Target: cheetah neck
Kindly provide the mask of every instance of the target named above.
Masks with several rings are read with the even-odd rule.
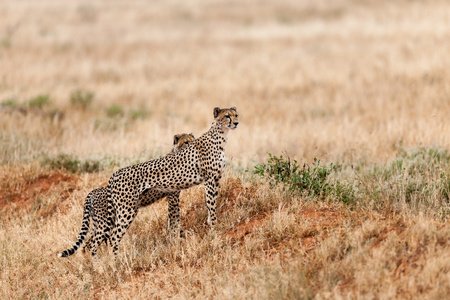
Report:
[[[214,142],[223,149],[224,149],[227,142],[227,137],[230,129],[217,123],[213,123],[209,131],[209,134]]]

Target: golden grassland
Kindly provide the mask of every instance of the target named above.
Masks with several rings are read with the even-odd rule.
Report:
[[[49,1],[0,1],[0,273],[0,299],[13,298],[257,298],[376,299],[399,298],[442,299],[450,293],[450,203],[450,125],[450,7],[446,1],[223,1],[72,1],[68,3]],[[114,169],[168,153],[174,133],[192,132],[198,137],[210,127],[213,107],[237,106],[240,117],[240,128],[230,133],[226,151],[228,163],[219,192],[219,225],[212,232],[205,223],[204,191],[201,186],[181,192],[182,223],[187,236],[180,240],[166,237],[167,205],[165,201],[141,210],[125,237],[115,260],[105,246],[95,259],[80,253],[66,259],[58,259],[57,253],[72,245],[80,227],[84,197],[93,189],[105,184]],[[243,171],[267,160],[267,153],[283,154],[302,163],[312,163],[314,158],[338,165],[328,179],[332,192],[324,197],[288,192],[284,186]]]

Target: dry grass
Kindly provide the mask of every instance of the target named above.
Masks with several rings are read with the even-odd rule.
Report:
[[[84,175],[73,181],[74,187],[69,193],[68,202],[58,200],[69,191],[54,187],[44,197],[49,205],[11,214],[11,208],[3,207],[3,212],[10,217],[2,219],[1,246],[3,257],[1,264],[2,298],[59,297],[131,298],[167,297],[190,298],[263,298],[372,298],[409,298],[417,296],[438,300],[448,294],[450,273],[449,247],[450,227],[444,222],[405,212],[400,214],[380,212],[364,207],[348,207],[337,202],[314,202],[285,193],[281,186],[273,187],[257,180],[247,181],[228,173],[223,180],[220,192],[220,223],[215,231],[211,232],[206,223],[203,188],[194,188],[182,193],[182,219],[187,238],[173,241],[166,235],[167,205],[163,202],[142,210],[123,240],[118,257],[114,260],[107,248],[103,247],[96,259],[79,253],[68,259],[57,259],[56,254],[72,243],[79,230],[83,198],[88,191],[104,182],[104,176]],[[33,187],[26,184],[26,169],[1,170],[8,173],[25,174],[15,181],[26,192]],[[44,213],[50,205],[55,213]]]
[[[450,133],[448,123],[450,92],[450,7],[446,1],[283,1],[167,1],[151,3],[144,1],[74,1],[67,3],[48,1],[5,1],[0,3],[0,260],[0,298],[253,298],[262,299],[285,298],[418,298],[441,299],[450,294],[449,219],[450,172]],[[202,187],[182,192],[182,218],[187,237],[180,241],[166,238],[167,206],[163,202],[141,211],[123,241],[117,260],[113,260],[105,247],[95,260],[78,254],[68,259],[57,259],[56,253],[71,245],[80,229],[83,199],[90,190],[106,183],[112,171],[120,166],[152,158],[170,150],[173,133],[193,132],[197,137],[210,126],[213,106],[237,106],[241,118],[239,129],[230,133],[226,153],[230,163],[219,193],[219,227],[212,233],[207,226]],[[338,180],[354,191],[355,203],[346,207],[337,196],[328,199],[295,196],[241,171],[265,160],[267,152],[278,154],[284,151],[302,163],[318,159],[343,165],[329,180]],[[79,170],[74,174],[53,168]],[[403,149],[423,147],[403,154]]]
[[[49,119],[48,125],[34,126],[44,116],[33,114],[1,117],[2,141],[11,144],[4,159],[15,161],[41,153],[62,152],[79,156],[132,156],[146,149],[170,148],[170,136],[177,132],[192,131],[198,135],[205,131],[211,121],[212,107],[237,105],[242,119],[242,126],[229,141],[228,156],[243,164],[263,159],[267,152],[287,151],[298,158],[309,160],[317,156],[330,161],[338,159],[353,160],[363,157],[380,160],[392,157],[401,146],[433,145],[450,146],[448,125],[450,88],[448,83],[449,73],[449,7],[445,1],[412,2],[399,0],[392,3],[379,3],[375,1],[315,1],[314,5],[301,1],[294,1],[281,4],[252,1],[230,3],[219,1],[207,4],[197,1],[151,4],[140,1],[113,4],[100,1],[63,4],[56,1],[38,2],[2,3],[0,17],[4,30],[2,34],[3,45],[0,49],[3,75],[0,101],[11,99],[23,103],[39,95],[49,95],[53,107],[65,113],[62,120]],[[113,104],[119,104],[127,111],[144,107],[152,113],[149,118],[129,124],[126,119],[110,124],[105,111]],[[87,112],[74,111],[70,103],[70,94],[79,88],[95,93],[93,103]]]

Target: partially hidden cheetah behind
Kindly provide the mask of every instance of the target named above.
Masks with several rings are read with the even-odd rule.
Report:
[[[206,191],[206,204],[208,211],[208,222],[212,227],[217,223],[216,210],[216,203],[219,181],[221,177],[225,162],[225,147],[229,131],[236,129],[239,123],[236,107],[221,109],[217,107],[213,110],[214,120],[210,129],[187,147],[161,158],[123,168],[115,172],[108,182],[108,228],[113,228],[110,237],[113,253],[117,253],[119,243],[135,217],[139,207],[139,196],[147,190],[153,190],[168,193],[169,228],[172,234],[179,234],[180,213],[179,202],[179,194],[181,190],[203,183]],[[91,251],[94,256],[102,239],[102,235],[96,234],[91,245]]]
[[[91,219],[92,219],[92,230],[89,238],[82,249],[90,249],[93,237],[97,235],[102,237],[100,243],[108,241],[107,228],[108,224],[107,195],[107,185],[93,190],[86,197],[84,205],[83,218],[81,230],[75,243],[72,248],[66,250],[58,254],[59,257],[67,257],[75,253],[83,243],[88,233]],[[140,196],[138,206],[140,207],[144,207],[157,202],[166,197],[170,193],[152,189],[150,189],[143,192]],[[185,133],[175,135],[173,147],[171,154],[183,148],[186,148],[189,144],[195,140],[194,135]],[[170,199],[174,197],[167,197]]]

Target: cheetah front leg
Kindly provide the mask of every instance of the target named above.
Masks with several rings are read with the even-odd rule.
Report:
[[[167,194],[168,208],[168,228],[169,234],[171,234],[174,236],[178,236],[182,235],[182,231],[180,228],[180,210],[179,201],[180,191],[178,191],[171,193]]]
[[[206,180],[204,185],[206,193],[206,203],[208,211],[208,219],[207,221],[210,226],[215,226],[217,222],[216,209],[216,203],[218,192],[218,185],[219,187],[218,180],[213,177]]]

